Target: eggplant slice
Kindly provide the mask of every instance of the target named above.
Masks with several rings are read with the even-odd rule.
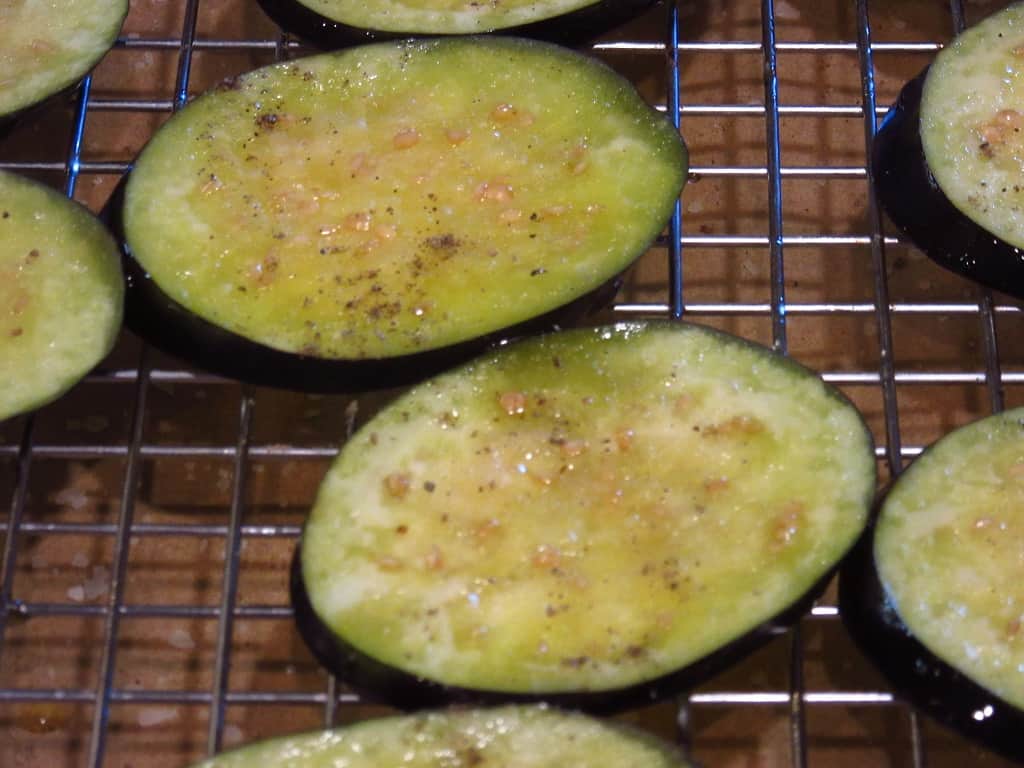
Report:
[[[612,297],[620,275],[658,237],[687,176],[685,146],[671,123],[648,106],[626,80],[595,60],[553,45],[510,38],[450,38],[368,46],[289,62],[251,72],[200,98],[170,119],[145,148],[127,182],[121,224],[131,258],[128,323],[160,346],[220,373],[259,383],[321,391],[387,387],[423,378],[510,336],[571,321],[596,302]]]
[[[1019,82],[1024,73],[1024,6],[1016,4],[972,27],[941,52],[931,66],[905,86],[875,138],[872,161],[877,195],[888,216],[919,248],[940,265],[980,284],[1024,299],[1024,191],[1018,158],[1024,149],[1024,87]]]
[[[691,765],[676,748],[650,734],[620,724],[604,723],[586,716],[539,707],[505,707],[479,710],[454,710],[369,720],[338,729],[276,738],[218,755],[195,766],[201,768],[371,768],[400,765],[409,768],[438,768],[442,766],[485,768],[561,768],[583,766],[590,768],[687,768]]]
[[[655,4],[657,0],[507,0],[500,3],[484,2],[436,3],[408,0],[401,2],[357,2],[353,0],[259,0],[261,7],[281,27],[324,48],[331,49],[374,40],[384,40],[420,35],[451,35],[487,33],[492,32],[546,40],[567,45],[583,43],[634,18]]]
[[[77,84],[113,46],[128,11],[128,0],[66,0],[60,3],[44,2],[40,0],[13,0],[0,3],[0,128],[4,127],[26,109]]]
[[[70,388],[110,351],[119,332],[122,311],[123,289],[117,245],[103,226],[85,209],[50,188],[0,170],[0,420],[38,408]]]
[[[1024,760],[1024,581],[1020,577],[1020,556],[1024,527],[1024,408],[992,416],[954,431],[923,452],[894,484],[882,502],[876,521],[842,569],[840,580],[840,611],[848,631],[903,697],[942,723],[1013,759]]]
[[[865,525],[876,482],[871,437],[853,406],[812,372],[759,346],[698,326],[654,321],[564,332],[512,344],[413,389],[375,416],[347,443],[324,481],[304,530],[293,574],[292,596],[299,629],[320,661],[366,695],[404,708],[459,701],[544,700],[561,705],[607,712],[670,695],[701,682],[761,644],[804,613]]]

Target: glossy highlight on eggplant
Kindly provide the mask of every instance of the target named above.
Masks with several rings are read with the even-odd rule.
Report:
[[[1012,647],[1019,620],[987,615],[975,601],[990,593],[1012,615],[1016,612],[1014,590],[1005,591],[1002,584],[986,583],[984,573],[1003,564],[993,544],[981,543],[982,555],[964,540],[989,536],[1006,537],[1005,546],[1020,540],[1020,531],[1007,503],[980,503],[968,514],[953,513],[963,499],[988,499],[993,487],[992,474],[1004,471],[1009,456],[1008,482],[1018,486],[1024,453],[1024,440],[1018,437],[999,460],[984,460],[990,446],[1009,430],[1024,436],[1024,408],[963,427],[924,451],[890,488],[878,507],[873,521],[840,570],[839,605],[843,624],[861,649],[891,683],[898,695],[942,724],[1008,758],[1024,761],[1024,710],[980,681],[985,674],[1009,691],[1024,672],[1018,668],[968,674],[972,664],[1003,657],[997,633],[1009,633],[1006,648]],[[880,559],[880,530],[895,493],[899,491],[902,523],[889,525],[885,532],[887,557],[903,550],[908,563],[900,568],[916,573],[928,583],[928,593],[912,592],[910,584],[886,581]],[[900,604],[907,605],[915,617],[932,616],[916,633],[901,613]],[[953,466],[946,459],[977,451],[981,460]],[[995,628],[982,634],[967,634],[983,624]],[[1013,582],[1012,567],[1002,570],[1002,580]],[[944,560],[933,559],[936,546],[943,546]],[[945,621],[936,611],[952,611]],[[929,493],[930,497],[916,496],[918,491]],[[922,639],[922,631],[934,640]]]
[[[325,49],[332,49],[369,42],[427,35],[433,36],[492,33],[544,40],[570,46],[584,43],[634,18],[661,0],[599,0],[587,3],[573,3],[576,7],[564,12],[543,8],[532,13],[526,12],[510,19],[503,19],[499,12],[483,4],[473,4],[486,16],[472,22],[458,22],[452,19],[452,13],[437,11],[429,21],[404,19],[396,3],[335,2],[333,9],[314,10],[315,3],[302,0],[257,0],[270,18],[283,28]],[[353,12],[361,17],[358,22],[352,17]]]
[[[840,613],[844,626],[857,644],[894,686],[898,695],[939,722],[1013,760],[1024,760],[1024,746],[1020,737],[1024,730],[1024,713],[991,693],[937,657],[918,641],[904,624],[885,593],[875,568],[871,536],[867,535],[852,550],[841,570],[839,583]]]
[[[870,436],[855,408],[810,371],[763,348],[699,326],[654,321],[571,331],[518,342],[418,386],[380,412],[347,443],[321,486],[293,565],[290,591],[298,629],[319,661],[369,698],[405,709],[443,704],[539,701],[604,713],[642,705],[698,685],[771,639],[808,610],[866,521],[876,475]]]

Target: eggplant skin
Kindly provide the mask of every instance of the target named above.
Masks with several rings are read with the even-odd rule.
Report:
[[[414,383],[484,351],[496,342],[576,323],[613,299],[625,271],[657,239],[685,181],[686,151],[678,132],[639,97],[629,84],[607,67],[562,47],[508,38],[447,39],[366,47],[307,59],[310,69],[301,79],[297,75],[299,64],[259,69],[197,101],[168,124],[169,134],[157,134],[107,207],[108,221],[123,242],[128,281],[126,324],[159,348],[217,374],[256,384],[319,392],[354,392]],[[179,152],[191,152],[191,136],[175,127],[189,124],[189,109],[199,109],[199,123],[208,107],[229,114],[232,129],[252,130],[252,119],[231,103],[241,97],[259,106],[258,79],[287,82],[290,103],[329,123],[339,113],[301,94],[316,93],[308,83],[313,71],[348,73],[364,50],[370,60],[383,62],[386,76],[408,90],[408,79],[398,66],[426,68],[429,78],[438,77],[433,63],[469,58],[485,62],[487,73],[510,74],[511,95],[522,94],[523,101],[555,102],[557,113],[565,109],[554,87],[537,88],[536,71],[565,73],[580,81],[575,102],[604,121],[594,127],[610,150],[573,187],[608,207],[580,204],[575,217],[592,216],[571,244],[549,241],[528,229],[547,226],[544,206],[525,216],[520,209],[508,210],[524,222],[501,230],[480,221],[479,201],[474,193],[458,197],[451,225],[434,218],[429,230],[416,230],[415,216],[424,217],[407,188],[402,166],[367,181],[342,181],[335,175],[323,184],[337,185],[354,207],[371,194],[359,187],[363,182],[400,199],[387,211],[399,225],[380,238],[400,244],[391,248],[399,268],[386,270],[382,285],[370,284],[379,269],[369,269],[356,275],[351,264],[359,261],[333,257],[330,263],[353,274],[336,274],[328,289],[311,287],[301,301],[315,308],[303,318],[298,312],[279,310],[270,320],[255,298],[238,310],[240,295],[255,296],[243,286],[229,296],[214,295],[203,287],[185,291],[175,277],[190,274],[186,267],[175,272],[166,265],[182,254],[214,254],[189,228],[188,247],[169,249],[162,245],[174,240],[173,216],[160,202],[169,178],[182,179],[197,195],[190,168],[178,178]],[[467,271],[439,266],[447,257],[442,252],[450,241],[454,250],[464,238],[450,233],[448,227],[465,225],[473,251],[482,253],[489,236],[510,232],[505,238],[516,246],[490,255],[505,257],[491,263],[488,259],[465,260]],[[584,127],[550,120],[557,134],[550,142],[538,142],[519,127],[504,133],[540,157],[550,147],[561,153],[561,134],[582,132]],[[492,77],[461,78],[461,91],[475,97],[456,106],[456,112],[474,111],[473,121],[504,119],[493,115],[474,95],[493,86]],[[265,241],[268,248],[287,237],[265,230],[276,214],[255,214],[258,237],[232,250],[232,258],[247,259]],[[256,134],[299,152],[283,122],[276,130],[257,122]],[[571,164],[550,167],[541,162],[523,166],[528,178],[542,173],[558,179],[574,172]],[[545,205],[559,187],[536,185],[518,205]],[[492,173],[498,154],[483,154],[471,140],[470,156],[480,173]],[[320,265],[297,268],[298,284],[327,281]],[[323,226],[307,213],[293,215],[296,224],[323,234]],[[651,174],[633,170],[629,195],[623,193],[623,174],[631,168],[654,168]],[[262,180],[257,183],[255,194],[270,198],[274,185]],[[437,155],[420,149],[417,162],[437,165]],[[386,142],[389,159],[409,148]],[[339,224],[334,229],[370,232],[360,224]],[[430,255],[426,268],[411,250],[417,247]],[[218,236],[237,241],[229,226],[216,229]],[[430,140],[454,145],[439,128]],[[348,210],[329,213],[344,221],[357,215]],[[526,64],[511,68],[507,58],[522,55]],[[518,267],[519,252],[539,264]],[[444,83],[453,79],[452,67],[439,72]],[[244,180],[230,186],[231,191],[246,189]],[[395,230],[408,224],[406,233],[395,239]],[[424,295],[428,309],[413,304]],[[276,113],[266,117],[267,125],[275,125]],[[487,208],[496,217],[500,202]],[[336,149],[355,152],[350,143]],[[378,111],[385,123],[390,113]],[[390,185],[391,171],[394,170],[395,183]]]
[[[496,708],[440,710],[370,719],[327,730],[281,736],[240,747],[204,760],[192,768],[258,768],[265,766],[324,768],[331,766],[387,767],[400,765],[414,767],[547,768],[579,765],[608,768],[695,768],[678,747],[628,724],[600,721],[583,715],[544,707],[505,706]]]
[[[655,434],[629,431],[629,440],[618,449],[632,451],[638,466],[630,474],[644,478],[641,485],[648,488],[660,487],[660,474],[645,472],[652,438],[658,440],[672,431],[675,444],[686,445],[684,435],[719,435],[713,413],[729,424],[748,424],[756,435],[760,430],[753,422],[731,419],[736,407],[729,401],[720,412],[710,406],[674,420],[663,408],[681,408],[713,398],[719,387],[726,392],[748,385],[748,355],[755,350],[769,358],[766,350],[730,336],[689,324],[654,323],[632,324],[554,334],[549,340],[529,340],[467,367],[444,377],[445,381],[431,382],[389,406],[390,411],[370,422],[351,440],[321,488],[313,514],[306,526],[292,566],[290,590],[295,619],[300,633],[315,656],[322,664],[368,698],[404,709],[452,703],[480,703],[546,701],[555,705],[606,713],[643,705],[688,690],[707,680],[778,635],[805,614],[824,590],[841,559],[863,529],[874,493],[876,479],[870,436],[860,417],[841,393],[826,387],[818,392],[800,385],[808,400],[815,403],[802,419],[785,409],[778,426],[754,451],[769,451],[763,455],[776,455],[771,447],[781,440],[797,445],[788,429],[813,430],[805,444],[819,446],[818,439],[841,446],[842,460],[833,453],[820,469],[844,489],[833,494],[804,489],[802,478],[786,473],[787,480],[759,490],[749,505],[738,497],[727,504],[749,506],[746,528],[762,530],[755,522],[775,519],[765,510],[778,509],[780,492],[800,508],[804,499],[817,510],[833,504],[828,524],[816,517],[816,522],[797,523],[801,530],[817,530],[820,545],[805,540],[804,546],[826,548],[813,558],[816,565],[812,571],[793,561],[792,570],[764,572],[758,577],[775,585],[758,599],[758,587],[739,586],[725,574],[740,555],[730,551],[718,560],[722,568],[710,567],[716,578],[706,581],[707,594],[720,594],[722,590],[744,590],[728,603],[735,606],[728,629],[707,642],[699,639],[707,606],[689,603],[676,584],[663,584],[665,600],[652,594],[638,599],[632,591],[628,600],[645,606],[641,614],[649,618],[664,611],[691,625],[680,637],[680,646],[690,642],[698,649],[672,661],[674,649],[665,649],[662,662],[650,670],[630,671],[610,676],[596,664],[592,673],[584,664],[589,653],[600,659],[610,658],[600,644],[608,627],[619,621],[617,636],[624,645],[641,632],[621,614],[607,615],[607,606],[625,605],[614,588],[603,596],[599,585],[585,597],[544,597],[558,592],[545,586],[535,593],[495,586],[496,594],[516,594],[508,604],[511,615],[503,607],[479,620],[494,628],[515,627],[517,621],[530,622],[522,616],[544,613],[554,616],[550,603],[544,611],[545,600],[588,601],[595,608],[575,622],[571,642],[563,645],[553,631],[552,653],[566,665],[583,671],[569,678],[556,669],[542,681],[528,661],[533,650],[535,639],[527,633],[502,636],[502,642],[524,654],[524,662],[511,665],[506,673],[494,674],[494,660],[483,662],[470,651],[471,658],[463,659],[442,640],[438,654],[449,654],[447,665],[419,665],[413,660],[432,651],[436,638],[421,630],[420,617],[403,609],[377,606],[375,616],[395,616],[381,621],[386,637],[355,629],[374,625],[374,619],[353,615],[341,618],[329,608],[313,608],[327,594],[354,602],[367,597],[361,585],[375,584],[392,594],[402,591],[403,573],[409,573],[408,594],[416,593],[414,612],[423,608],[430,616],[430,605],[419,603],[421,594],[446,594],[449,583],[492,577],[498,585],[508,574],[504,562],[499,564],[499,552],[547,552],[537,542],[560,542],[559,535],[529,521],[521,536],[508,533],[509,539],[489,539],[489,549],[450,550],[447,543],[462,540],[465,531],[473,531],[474,507],[492,516],[490,523],[495,530],[512,530],[517,524],[516,510],[531,510],[531,519],[543,520],[547,515],[539,510],[563,510],[561,497],[512,488],[504,498],[476,497],[474,491],[483,493],[492,460],[486,459],[480,472],[473,470],[471,455],[482,455],[470,445],[465,458],[447,453],[447,445],[465,445],[467,440],[486,447],[487,456],[523,456],[535,461],[537,477],[547,477],[547,459],[564,454],[562,446],[568,445],[568,456],[583,456],[578,462],[588,462],[586,445],[598,445],[605,428],[595,424],[622,424],[642,412],[647,424],[664,424]],[[580,572],[587,574],[587,582],[621,584],[638,572],[645,579],[650,572],[646,564],[639,568],[643,558],[666,563],[686,561],[688,554],[679,554],[680,561],[648,546],[635,565],[630,554],[619,555],[604,545],[610,536],[621,542],[627,538],[609,523],[598,528],[606,537],[592,549],[596,559]],[[401,538],[413,527],[415,544],[400,555],[386,543],[365,544],[367,562],[379,564],[390,580],[383,587],[372,574],[374,565],[364,571],[362,556],[347,548],[350,542],[332,539],[333,531],[361,531],[355,517],[372,520],[366,530],[391,530]],[[765,382],[763,392],[790,392],[797,377],[811,379],[808,370],[788,359],[772,355],[772,361],[758,360],[757,382]],[[393,493],[389,479],[418,463],[422,465],[417,474],[404,476],[408,493],[434,494],[431,499],[446,498],[440,507],[424,498],[410,497],[399,516],[392,517],[373,499],[378,480],[383,481],[383,493]],[[409,552],[421,551],[420,543],[434,544],[441,562],[467,564],[451,582],[443,574],[432,580]],[[524,405],[523,428],[516,422],[498,423],[502,416],[492,417],[490,394],[516,393],[531,405]],[[680,377],[671,393],[648,400],[646,392],[675,376],[675,364],[686,370],[697,358],[697,349],[704,364],[713,372],[708,379]],[[699,464],[720,480],[734,476],[732,465],[716,463],[715,451],[732,454],[733,450],[713,448]],[[665,489],[662,503],[676,509],[694,496],[688,479],[677,492]],[[581,506],[579,512],[585,532],[604,507],[578,494]],[[548,439],[548,416],[533,410],[534,405],[557,412],[555,424],[573,438]],[[604,464],[579,464],[584,483],[595,484]],[[429,447],[427,455],[402,453],[399,447],[412,445],[420,440]],[[698,498],[694,514],[707,520],[717,519],[713,504],[706,509]],[[508,419],[516,418],[503,394],[494,407]],[[763,391],[756,385],[745,401],[753,413],[763,413],[764,400],[760,406],[748,405]],[[390,638],[418,638],[402,652],[393,649]],[[634,380],[635,365],[647,364],[648,380],[638,385]],[[630,487],[623,491],[623,516],[634,510]],[[351,581],[331,575],[343,564],[352,566]],[[678,347],[661,346],[677,334],[686,343]],[[621,393],[635,388],[645,393],[634,401]],[[686,566],[669,578],[690,581]],[[779,541],[779,527],[771,529],[767,546]],[[533,450],[535,438],[557,447]],[[441,619],[450,634],[461,636],[461,630]],[[768,607],[751,615],[752,599]],[[391,430],[392,425],[409,423],[411,432]],[[637,507],[629,519],[643,520],[643,507]],[[574,519],[567,508],[566,515],[551,515],[551,520]],[[742,557],[744,572],[752,572],[749,557]],[[808,420],[817,425],[821,416],[821,436],[808,425]],[[438,411],[454,415],[455,423],[437,416]],[[727,601],[719,599],[714,610],[727,610]],[[595,643],[589,643],[580,633],[594,632]],[[698,480],[696,494],[705,493],[710,487],[705,479],[702,491]],[[694,528],[694,535],[683,535],[689,541],[705,534]],[[677,454],[681,457],[697,455],[684,447]],[[807,480],[816,490],[826,486],[815,479]],[[610,354],[602,353],[600,344],[614,345]],[[589,542],[587,532],[578,539],[569,534],[571,541]],[[497,605],[486,597],[472,605]],[[610,446],[593,455],[611,454],[616,449]],[[543,392],[535,401],[523,391]],[[697,576],[695,588],[703,593],[705,585]],[[435,428],[446,433],[446,438],[424,430]],[[430,527],[436,523],[448,532],[442,534]],[[560,387],[567,381],[580,382],[578,386]],[[365,500],[366,510],[358,511],[359,499]],[[552,567],[556,580],[566,574]],[[694,564],[699,569],[705,546]],[[435,467],[430,456],[441,453]],[[777,370],[768,374],[763,369],[769,365]],[[704,381],[718,381],[705,389]],[[502,441],[506,429],[511,442]],[[598,410],[588,417],[590,405]],[[554,481],[544,486],[558,489]],[[638,546],[636,538],[626,548]],[[405,491],[399,490],[399,498],[405,499]],[[395,628],[404,624],[409,632]],[[840,508],[844,517],[836,521]],[[828,536],[820,535],[828,525]],[[592,546],[584,542],[584,553]],[[633,657],[627,648],[624,658]],[[725,365],[725,374],[716,365]],[[643,646],[633,646],[642,654]],[[466,493],[474,494],[467,503]],[[653,402],[652,410],[643,410]]]
[[[278,350],[226,330],[194,314],[164,293],[131,255],[130,250],[124,245],[122,263],[126,278],[125,323],[128,328],[161,350],[194,364],[212,373],[252,384],[313,393],[351,393],[410,385],[443,371],[507,340],[551,330],[563,324],[573,324],[611,303],[623,281],[620,274],[596,289],[551,312],[481,337],[442,348],[391,358],[343,360],[322,358]]]
[[[439,373],[478,354],[495,345],[517,337],[531,335],[578,322],[608,306],[614,299],[623,281],[623,274],[616,275],[595,289],[552,311],[486,335],[444,347],[396,357],[371,359],[330,359],[279,350],[227,330],[197,315],[167,295],[134,258],[125,240],[122,215],[127,175],[121,182],[100,215],[121,245],[122,265],[126,285],[124,319],[126,327],[161,350],[215,374],[252,384],[313,393],[351,393],[410,385]]]
[[[839,605],[842,622],[858,646],[875,664],[894,687],[898,695],[942,724],[1010,759],[1024,761],[1024,713],[967,677],[936,656],[917,639],[903,622],[886,594],[878,574],[873,548],[875,524],[874,520],[853,549],[840,570],[839,587]]]
[[[553,706],[598,714],[612,714],[651,704],[688,691],[712,678],[782,634],[808,612],[825,591],[834,572],[833,568],[780,614],[690,665],[654,680],[621,689],[556,693],[513,693],[452,686],[414,675],[386,664],[362,652],[334,633],[316,614],[309,600],[302,576],[301,546],[297,546],[291,565],[290,586],[291,603],[297,628],[305,643],[319,663],[367,699],[406,711],[451,705],[489,705],[544,702]]]
[[[523,24],[497,29],[480,29],[479,32],[533,38],[571,46],[583,44],[637,16],[662,1],[660,0],[599,0],[589,5],[561,15]],[[436,29],[428,31],[413,29],[394,31],[362,28],[348,25],[321,15],[298,0],[258,0],[259,5],[270,18],[282,28],[324,49],[333,49],[374,41],[399,39],[422,34],[437,36],[452,34]]]
[[[116,242],[89,210],[48,186],[13,173],[0,171],[0,328],[0,421],[39,409],[62,396],[75,385],[111,351],[121,328],[124,289]]]
[[[942,192],[928,167],[920,135],[920,105],[927,68],[903,87],[897,101],[887,114],[874,140],[872,151],[872,166],[875,188],[879,201],[891,220],[930,258],[945,268],[982,285],[1024,299],[1024,251],[993,235],[961,212]]]

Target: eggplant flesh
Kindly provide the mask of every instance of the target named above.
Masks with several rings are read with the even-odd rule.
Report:
[[[896,103],[887,114],[874,140],[872,155],[874,182],[879,201],[892,222],[908,236],[915,245],[940,266],[980,284],[1018,298],[1024,298],[1024,251],[989,232],[962,213],[941,190],[928,167],[920,138],[920,100],[927,69],[904,87]]]
[[[0,420],[37,408],[52,401],[72,386],[111,350],[120,328],[123,288],[115,241],[91,213],[54,190],[14,174],[0,171]]]
[[[261,7],[279,26],[325,49],[331,49],[365,42],[402,38],[417,35],[448,35],[494,33],[545,40],[565,45],[581,44],[632,19],[656,4],[660,0],[613,0],[518,3],[511,11],[488,3],[466,3],[463,9],[431,10],[423,8],[402,9],[398,3],[385,3],[376,8],[370,3],[325,0],[258,0]]]
[[[459,343],[417,353],[386,357],[358,359],[334,359],[280,350],[228,330],[196,314],[167,294],[136,260],[125,242],[122,212],[126,177],[118,186],[101,216],[121,243],[123,272],[125,281],[124,322],[126,327],[161,350],[215,374],[252,384],[311,393],[352,393],[410,385],[443,371],[507,340],[549,331],[560,326],[578,323],[598,313],[613,302],[623,281],[623,274],[613,275],[602,285],[556,309],[505,328]]]
[[[849,633],[895,688],[898,695],[943,724],[1011,759],[1024,760],[1024,654],[1014,650],[1018,644],[1024,601],[1013,563],[1020,544],[1024,467],[1024,408],[987,418],[951,433],[919,456],[889,490],[879,506],[875,520],[841,569],[839,586],[840,614]]]
[[[253,71],[190,104],[158,131],[137,162],[112,215],[128,255],[130,325],[164,348],[223,375],[298,389],[333,392],[389,387],[417,380],[512,336],[575,321],[586,311],[611,299],[623,272],[661,232],[685,180],[686,152],[677,131],[642,100],[628,82],[594,60],[548,44],[508,38],[451,39],[370,45]]]
[[[831,569],[815,584],[793,600],[792,604],[770,620],[762,622],[741,636],[681,669],[663,675],[654,680],[612,690],[523,693],[490,690],[449,684],[409,672],[385,663],[348,642],[320,618],[312,607],[302,576],[301,547],[297,547],[291,568],[290,587],[291,604],[299,633],[318,662],[367,699],[407,711],[452,705],[488,705],[546,703],[554,706],[597,714],[609,715],[651,704],[692,689],[721,673],[781,635],[808,613],[825,591],[833,575]]]
[[[754,345],[697,326],[652,322],[559,333],[506,346],[460,369],[422,384],[377,415],[346,445],[321,487],[292,570],[292,600],[299,629],[319,661],[368,696],[403,708],[445,703],[543,700],[597,712],[643,704],[694,687],[766,641],[805,613],[865,524],[876,473],[869,435],[855,409],[809,371]]]
[[[194,768],[338,768],[378,768],[401,765],[407,768],[437,768],[443,766],[485,768],[562,768],[566,766],[585,766],[593,768],[686,768],[691,765],[677,749],[650,734],[618,724],[604,723],[586,716],[547,708],[508,706],[494,709],[440,711],[370,720],[331,730],[280,737],[230,751],[201,762]]]
[[[128,0],[69,0],[56,5],[36,0],[15,0],[0,4],[0,130],[9,126],[28,109],[75,86],[113,46],[128,11]]]
[[[873,176],[879,200],[893,222],[927,255],[942,266],[983,285],[1024,299],[1024,185],[1020,180],[1020,156],[1024,148],[1024,90],[1017,84],[1024,67],[1024,36],[1019,31],[1024,21],[1024,5],[1017,3],[993,15],[962,33],[919,75],[906,85],[876,135],[872,156]]]

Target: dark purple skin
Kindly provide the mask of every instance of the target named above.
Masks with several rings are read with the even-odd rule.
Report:
[[[839,606],[843,624],[856,643],[887,679],[899,696],[940,723],[957,731],[966,737],[1012,760],[1024,761],[1024,712],[979,685],[936,656],[917,639],[903,622],[880,581],[873,551],[875,523],[870,526],[851,552],[840,572],[839,587]]]
[[[525,693],[463,688],[420,677],[384,663],[355,648],[334,632],[316,614],[307,596],[302,577],[300,543],[292,562],[290,588],[293,611],[300,634],[318,662],[368,700],[407,710],[456,704],[488,705],[492,704],[545,702],[555,706],[598,714],[610,714],[646,705],[684,693],[715,676],[782,634],[808,612],[827,587],[833,573],[832,569],[776,616],[691,664],[654,680],[614,690],[579,690],[556,693]]]
[[[622,272],[564,305],[525,321],[447,346],[389,358],[331,359],[278,350],[222,328],[193,313],[167,295],[134,258],[125,240],[121,217],[127,175],[119,185],[101,216],[121,244],[123,269],[126,277],[125,322],[127,327],[158,348],[213,373],[248,383],[306,392],[350,393],[404,386],[420,381],[476,356],[490,347],[518,337],[553,330],[562,325],[572,325],[611,303],[623,281]]]
[[[81,80],[45,97],[40,101],[5,114],[0,114],[0,139],[4,138],[13,131],[14,127],[23,120],[35,114],[44,110],[57,103],[66,102],[77,92],[81,85]]]
[[[991,234],[957,209],[942,192],[927,165],[920,137],[920,103],[927,69],[903,87],[897,101],[887,114],[874,140],[872,162],[875,187],[880,203],[893,222],[929,257],[943,267],[983,285],[1018,298],[1024,298],[1024,251]]]
[[[661,0],[599,0],[593,4],[562,15],[522,25],[495,30],[493,34],[518,36],[544,40],[571,46],[587,42],[637,16]],[[368,42],[407,38],[427,34],[413,30],[394,32],[353,27],[324,17],[295,0],[257,0],[267,15],[282,28],[324,49],[335,49]],[[430,32],[431,37],[444,36],[444,33]]]

